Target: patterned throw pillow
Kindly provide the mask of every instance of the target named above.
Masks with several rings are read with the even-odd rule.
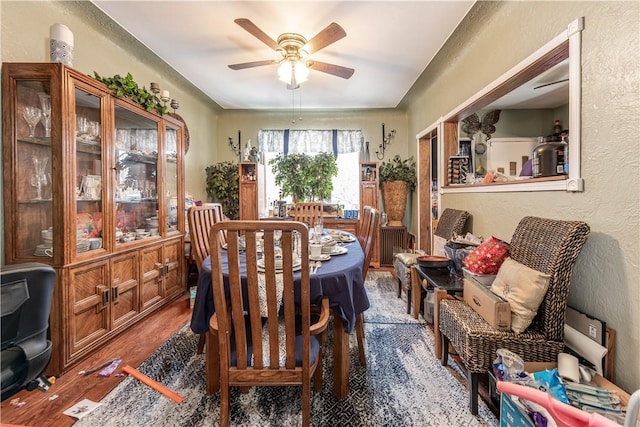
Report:
[[[470,272],[478,274],[496,274],[505,259],[508,255],[510,245],[503,241],[492,236],[481,244],[464,259],[463,263]]]

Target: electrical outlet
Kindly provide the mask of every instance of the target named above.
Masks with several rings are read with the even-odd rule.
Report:
[[[590,323],[589,328],[589,334],[593,339],[597,338],[597,330],[595,325],[591,325]]]

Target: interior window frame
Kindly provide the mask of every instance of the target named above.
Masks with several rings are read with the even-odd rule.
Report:
[[[584,181],[581,175],[581,33],[584,27],[584,17],[580,17],[568,25],[567,30],[557,36],[510,70],[470,98],[434,124],[440,137],[438,145],[438,159],[439,163],[438,176],[440,194],[455,193],[549,191],[584,192]],[[459,121],[468,116],[484,108],[532,78],[567,58],[569,58],[569,127],[570,131],[569,168],[568,175],[538,178],[515,181],[471,184],[449,184],[446,172],[447,158],[458,153]],[[421,135],[416,136],[419,140]]]

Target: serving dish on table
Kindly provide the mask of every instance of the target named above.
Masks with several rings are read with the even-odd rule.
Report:
[[[418,257],[416,261],[418,265],[424,268],[429,268],[433,269],[438,268],[448,268],[451,264],[451,260],[447,257],[427,255],[423,255]]]

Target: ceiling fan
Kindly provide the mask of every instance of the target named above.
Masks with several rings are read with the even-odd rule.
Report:
[[[348,80],[354,74],[354,69],[314,60],[307,60],[306,57],[335,42],[346,36],[344,29],[336,23],[331,23],[314,37],[308,40],[300,34],[292,33],[283,33],[277,39],[277,43],[247,18],[238,18],[233,21],[271,48],[280,53],[282,57],[280,60],[265,60],[233,64],[229,65],[230,69],[237,70],[275,64],[280,64],[278,71],[281,80],[286,82],[289,89],[298,88],[300,83],[306,80],[309,69],[331,74]]]

